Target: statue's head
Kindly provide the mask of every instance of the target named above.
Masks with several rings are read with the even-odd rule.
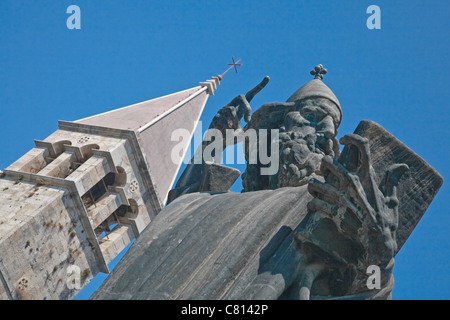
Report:
[[[280,132],[279,137],[279,169],[277,174],[266,177],[251,177],[259,172],[253,168],[247,167],[246,180],[243,185],[245,191],[251,180],[260,181],[256,184],[271,189],[289,186],[299,186],[307,183],[311,177],[315,177],[319,172],[322,156],[327,155],[337,158],[340,152],[338,141],[336,137],[338,128],[342,118],[342,113],[339,101],[334,94],[322,81],[323,75],[327,71],[319,64],[311,73],[317,77],[304,85],[292,94],[284,104],[271,103],[263,106],[253,114],[250,126],[256,129],[267,128],[278,128]]]
[[[336,137],[338,127],[342,119],[342,113],[339,101],[330,89],[322,81],[320,76],[310,81],[297,90],[286,102],[295,104],[293,108],[285,114],[283,123],[280,127],[280,168],[277,176],[270,178],[272,187],[276,184],[277,187],[305,185],[311,177],[316,177],[319,172],[322,156],[327,155],[338,158],[340,152],[338,141]]]
[[[316,114],[314,113],[322,114],[326,114],[332,118],[336,131],[342,119],[342,112],[339,101],[332,91],[322,82],[323,76],[327,71],[322,65],[318,65],[311,71],[311,75],[315,75],[315,79],[308,82],[292,94],[286,102],[293,102],[299,107],[305,105],[305,110],[301,113],[308,114]],[[307,107],[308,104],[314,104],[314,107],[310,108]]]
[[[322,153],[333,156],[338,156],[339,150],[339,145],[336,138],[338,128],[342,119],[342,113],[339,101],[331,90],[322,82],[321,78],[317,78],[308,82],[295,92],[286,102],[293,103],[294,107],[285,115],[284,122],[279,129],[287,133],[294,133],[295,137],[307,138],[307,135],[313,135],[315,147],[311,144],[310,148],[312,152]]]

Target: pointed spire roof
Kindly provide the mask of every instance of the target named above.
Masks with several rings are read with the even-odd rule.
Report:
[[[142,102],[96,115],[75,121],[77,123],[126,130],[139,130],[162,117],[174,107],[183,105],[186,102],[196,97],[196,95],[202,91],[203,87],[200,86],[171,94]]]
[[[167,196],[175,180],[182,161],[174,162],[171,156],[173,147],[177,146],[178,150],[186,151],[209,96],[214,94],[214,91],[220,83],[221,75],[200,83],[199,86],[189,89],[121,108],[75,121],[78,124],[124,130],[134,131],[138,134],[140,146],[146,159],[154,188],[161,206],[166,202]],[[181,141],[172,141],[172,133],[178,129],[186,129],[190,137]],[[184,159],[184,153],[180,159]]]

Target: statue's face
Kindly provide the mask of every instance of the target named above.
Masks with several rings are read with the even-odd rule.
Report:
[[[259,165],[252,165],[248,164],[243,182],[245,191],[251,191],[263,189],[274,189],[289,186],[299,186],[305,184],[319,172],[322,156],[327,155],[334,157],[339,156],[339,144],[336,138],[337,130],[340,120],[340,112],[333,102],[325,98],[311,98],[298,101],[294,103],[281,104],[273,103],[264,105],[253,114],[249,127],[257,130],[261,128],[279,129],[279,159],[278,173],[274,175],[262,176],[259,172]],[[245,149],[247,160],[249,152]]]
[[[339,113],[329,100],[321,98],[303,100],[296,104],[295,111],[291,111],[286,114],[283,125],[281,127],[282,131],[285,131],[284,137],[289,136],[291,140],[302,139],[307,140],[309,148],[311,152],[320,153],[334,156],[335,143],[338,123],[339,123]]]
[[[300,111],[301,116],[309,122],[309,125],[315,127],[317,132],[321,132],[330,138],[336,134],[339,121],[339,114],[336,109],[332,102],[331,103],[328,99],[319,98],[315,99],[309,99],[301,102],[301,107]]]
[[[324,155],[337,156],[339,152],[339,146],[336,138],[337,128],[339,121],[339,113],[333,103],[327,99],[321,98],[314,98],[297,102],[294,110],[287,113],[281,126],[280,141],[280,170],[278,174],[277,181],[278,187],[305,185],[309,178],[319,171],[321,160]]]

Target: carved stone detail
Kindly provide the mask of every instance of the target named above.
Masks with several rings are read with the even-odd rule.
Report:
[[[345,134],[338,142],[337,131],[343,117],[340,103],[331,90],[321,81],[328,71],[318,64],[310,74],[316,77],[297,90],[284,102],[265,103],[251,115],[250,101],[269,81],[268,77],[245,95],[239,95],[217,113],[209,126],[223,133],[229,128],[236,131],[233,141],[223,140],[224,147],[243,140],[248,130],[279,129],[279,171],[267,177],[261,174],[262,163],[248,164],[242,176],[243,193],[226,192],[237,175],[233,170],[204,161],[200,164],[188,165],[171,194],[169,203],[153,221],[127,253],[126,259],[117,265],[115,271],[91,298],[96,299],[136,298],[163,299],[389,299],[392,291],[394,258],[442,184],[442,179],[437,172],[380,126],[363,120],[353,134]],[[373,290],[367,284],[367,270],[380,269],[380,288]],[[199,149],[206,148],[210,142],[205,140]],[[249,160],[248,146],[244,153]],[[247,124],[241,128],[242,117]],[[345,145],[341,153],[340,144]]]

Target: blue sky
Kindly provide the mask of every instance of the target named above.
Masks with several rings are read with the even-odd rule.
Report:
[[[369,119],[380,124],[433,166],[444,178],[444,184],[417,227],[396,258],[394,299],[449,299],[450,293],[448,230],[450,223],[447,206],[449,171],[448,167],[449,105],[449,23],[450,2],[443,0],[402,1],[398,0],[292,1],[243,0],[239,1],[186,1],[48,0],[34,1],[2,0],[0,4],[0,169],[4,169],[34,146],[34,139],[42,140],[56,130],[58,120],[74,120],[196,86],[201,82],[224,71],[232,56],[243,59],[239,74],[228,73],[214,96],[209,99],[201,119],[206,129],[216,112],[238,94],[244,94],[267,75],[272,79],[251,103],[254,110],[265,102],[284,101],[300,86],[311,79],[309,72],[319,62],[329,70],[324,80],[340,100],[343,111],[343,120],[337,137],[354,131],[360,120]],[[81,8],[81,30],[70,30],[66,27],[67,7],[74,4]],[[381,30],[368,30],[366,8],[373,3],[381,8]],[[87,292],[77,298],[87,298]],[[241,191],[237,184],[232,190]]]

